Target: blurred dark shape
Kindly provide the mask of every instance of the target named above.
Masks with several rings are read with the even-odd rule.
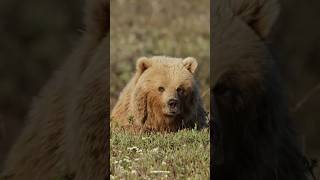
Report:
[[[304,144],[304,149],[310,158],[316,158],[320,160],[320,82],[320,21],[318,20],[320,17],[320,1],[316,0],[303,1],[297,0],[289,0],[291,1],[281,0],[282,9],[282,13],[279,20],[277,30],[273,37],[273,47],[279,63],[287,89],[288,96],[291,109],[291,115]]]
[[[83,2],[78,0],[32,0],[28,1],[10,0],[1,0],[0,3],[0,97],[0,170],[1,168],[3,159],[10,145],[23,125],[26,113],[33,98],[44,84],[51,74],[53,70],[59,66],[72,46],[72,42],[76,40],[79,33],[76,30],[81,28],[82,12]]]

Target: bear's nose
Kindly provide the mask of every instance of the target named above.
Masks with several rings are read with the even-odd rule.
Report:
[[[178,104],[178,100],[176,99],[170,99],[168,102],[169,107],[172,108],[176,108]]]

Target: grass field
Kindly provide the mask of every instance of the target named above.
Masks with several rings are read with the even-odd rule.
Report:
[[[184,130],[177,133],[172,133],[162,134],[158,133],[138,134],[134,134],[122,131],[113,131],[111,135],[111,157],[110,161],[111,169],[111,179],[209,179],[210,144],[209,131],[206,129],[201,131],[191,130]]]

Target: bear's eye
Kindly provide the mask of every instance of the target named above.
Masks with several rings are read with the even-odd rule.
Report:
[[[184,89],[180,87],[178,88],[177,89],[177,93],[180,95],[184,95]]]
[[[158,91],[160,92],[164,92],[165,90],[165,88],[160,86],[159,88],[158,86]]]

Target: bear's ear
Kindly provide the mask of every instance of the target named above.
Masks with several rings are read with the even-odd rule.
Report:
[[[195,58],[191,57],[186,57],[188,58],[185,58],[182,62],[185,68],[193,74],[196,70],[198,65],[197,60]]]
[[[270,32],[274,24],[278,17],[280,10],[278,0],[231,0],[231,7],[236,16],[238,16],[250,26],[262,39],[266,39]]]
[[[106,36],[109,30],[110,26],[109,18],[110,10],[110,4],[109,0],[86,0],[86,7],[85,26],[87,33],[95,38],[100,39]]]
[[[152,60],[145,57],[142,57],[137,60],[136,69],[139,74],[141,74],[152,65]]]

